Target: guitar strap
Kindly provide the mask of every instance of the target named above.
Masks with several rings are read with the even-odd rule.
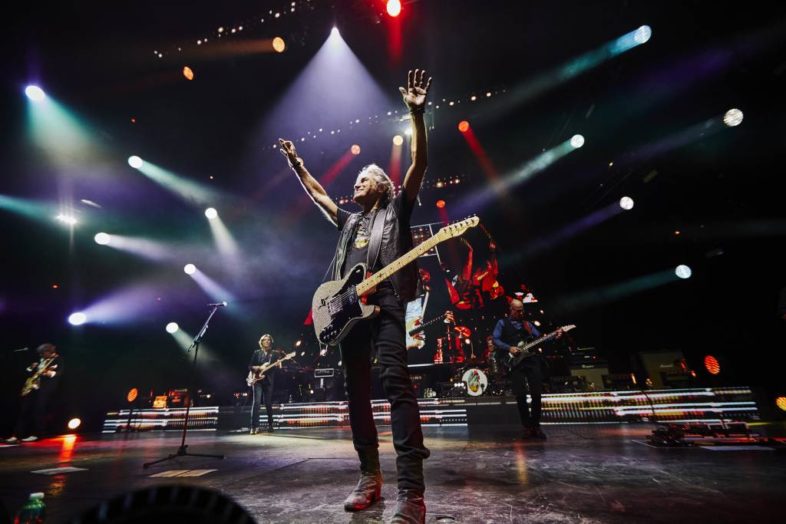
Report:
[[[388,204],[384,211],[376,210],[372,221],[370,239],[367,254],[367,269],[370,271],[375,267],[378,261],[381,249],[384,226],[387,221],[388,216],[392,213],[392,205]]]

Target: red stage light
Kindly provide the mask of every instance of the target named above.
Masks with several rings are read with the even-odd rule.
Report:
[[[707,371],[712,375],[718,375],[720,372],[720,365],[718,361],[715,357],[711,355],[707,355],[704,359],[704,364]]]
[[[458,124],[458,128],[460,132],[464,133],[468,131],[470,126],[469,122],[465,120],[463,120]]]
[[[436,207],[440,209],[441,209],[445,208],[446,204],[444,200],[441,199],[436,201]]]
[[[400,0],[387,0],[386,4],[386,8],[388,15],[392,17],[396,17],[400,14],[401,10],[401,4]]]

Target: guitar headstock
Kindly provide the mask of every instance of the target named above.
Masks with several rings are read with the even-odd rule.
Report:
[[[563,333],[567,332],[577,327],[576,326],[576,325],[571,324],[569,325],[562,326],[557,330]]]
[[[474,216],[446,226],[440,229],[435,236],[440,238],[440,240],[444,240],[461,236],[470,228],[478,226],[479,222],[480,222],[478,216]]]
[[[295,357],[296,355],[296,351],[293,351],[285,355],[282,360],[290,359]]]

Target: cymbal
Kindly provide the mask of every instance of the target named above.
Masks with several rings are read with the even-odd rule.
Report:
[[[471,335],[472,331],[468,327],[464,326],[455,326],[453,329],[460,334],[460,336],[464,337],[468,337]]]

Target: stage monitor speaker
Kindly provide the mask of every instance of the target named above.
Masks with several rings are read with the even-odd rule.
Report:
[[[669,351],[645,352],[639,352],[639,356],[642,365],[647,376],[651,380],[653,388],[675,387],[675,384],[670,383],[666,377],[675,374],[680,370],[681,364],[684,360],[684,356],[682,352],[677,350],[667,350]]]
[[[575,377],[583,377],[589,390],[604,390],[604,377],[609,375],[609,371],[607,367],[583,366],[581,367],[572,367],[570,370],[571,375]]]

